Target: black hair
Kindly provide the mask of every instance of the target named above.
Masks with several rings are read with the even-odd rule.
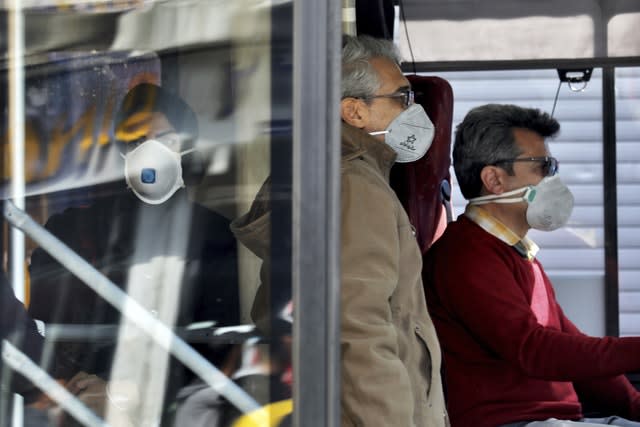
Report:
[[[461,123],[457,125],[453,150],[453,163],[456,177],[462,193],[467,200],[481,195],[482,185],[480,174],[483,168],[503,159],[514,158],[521,154],[513,133],[513,128],[522,128],[530,130],[545,138],[555,136],[561,128],[557,120],[548,114],[537,109],[520,107],[515,105],[489,104],[471,109]],[[512,164],[504,164],[508,173],[513,173]]]
[[[192,142],[198,137],[198,127],[196,115],[190,107],[178,96],[156,85],[148,83],[142,83],[130,89],[120,104],[119,108],[114,117],[114,139],[119,144],[125,144],[137,141],[141,136],[146,138],[146,135],[137,135],[129,132],[129,128],[141,124],[135,123],[137,114],[145,115],[155,112],[163,113],[176,131],[176,132],[189,135]]]

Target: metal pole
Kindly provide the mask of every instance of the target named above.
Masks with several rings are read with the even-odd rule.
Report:
[[[8,12],[8,60],[9,76],[8,80],[9,106],[9,118],[10,150],[11,197],[19,208],[24,209],[25,178],[24,165],[25,158],[24,151],[24,100],[25,86],[24,63],[24,17],[22,7],[22,0],[14,0]],[[24,270],[25,248],[25,241],[23,233],[18,230],[12,229],[10,233],[10,273],[15,295],[22,302],[25,298],[25,277]],[[24,423],[23,416],[23,400],[21,396],[14,394],[13,417],[13,427],[22,427]]]
[[[10,164],[11,182],[11,195],[13,202],[18,208],[23,210],[25,206],[24,196],[25,192],[25,145],[24,141],[25,133],[24,107],[25,85],[24,60],[24,18],[20,0],[14,0],[14,8],[9,11],[9,94],[9,127],[11,160]],[[11,233],[11,272],[12,282],[16,296],[19,300],[24,301],[25,295],[24,282],[25,284],[24,265],[25,246],[24,235],[21,231],[13,229]]]
[[[616,124],[615,67],[603,67],[603,98],[602,102],[603,108],[603,190],[604,222],[605,290],[605,327],[606,335],[613,336],[619,336],[619,269],[618,254],[617,185]]]
[[[342,0],[342,30],[343,34],[355,36],[357,35],[356,18],[356,7],[355,0]]]
[[[29,358],[28,356],[21,352],[7,340],[3,340],[2,357],[4,361],[14,370],[22,375],[43,391],[51,399],[63,408],[77,420],[86,426],[93,427],[108,427],[108,424],[103,421],[79,400],[59,384]]]
[[[24,212],[20,210],[10,201],[5,201],[5,216],[12,225],[22,230],[67,269],[79,278],[105,300],[116,308],[133,323],[200,377],[206,383],[244,413],[251,412],[259,408],[258,403],[244,391],[184,341],[173,333],[166,325],[157,319],[136,301],[129,296],[91,265],[40,225],[34,221]]]
[[[294,56],[293,98],[293,235],[292,266],[295,317],[293,325],[294,385],[294,425],[327,427],[340,426],[339,292],[340,226],[339,220],[340,198],[340,132],[339,123],[341,28],[341,4],[336,1],[317,1],[295,0],[294,5]]]

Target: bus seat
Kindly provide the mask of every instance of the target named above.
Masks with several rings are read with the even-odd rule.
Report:
[[[407,76],[415,93],[415,102],[421,104],[435,126],[435,135],[431,146],[425,156],[417,161],[409,163],[396,163],[391,172],[391,184],[408,214],[410,220],[415,228],[419,246],[423,255],[438,237],[443,233],[447,223],[452,220],[450,201],[451,188],[450,183],[450,154],[453,106],[453,93],[450,84],[440,77],[411,75]]]

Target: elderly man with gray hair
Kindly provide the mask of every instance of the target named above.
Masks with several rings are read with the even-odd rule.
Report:
[[[448,425],[440,374],[441,354],[434,327],[427,311],[421,277],[422,265],[421,253],[407,215],[389,184],[389,172],[395,161],[408,162],[421,158],[429,148],[433,137],[433,125],[421,106],[413,103],[413,91],[399,68],[400,58],[392,42],[364,36],[356,37],[345,36],[343,47],[341,116],[342,121],[341,232],[341,290],[342,426],[399,426],[440,427]],[[267,180],[248,214],[234,221],[232,228],[239,240],[248,245],[264,242],[268,235],[256,236],[270,212],[265,200],[269,193]],[[263,282],[255,299],[252,314],[259,325],[267,312],[268,282]],[[264,263],[261,278],[268,278]]]
[[[390,42],[365,37],[347,38],[343,51],[343,68],[341,114],[342,122],[342,233],[341,246],[342,288],[341,295],[342,311],[341,332],[343,425],[445,426],[447,421],[440,375],[440,349],[434,328],[426,308],[421,277],[422,260],[412,227],[404,210],[388,183],[389,170],[395,161],[409,162],[421,158],[429,148],[433,137],[433,126],[421,106],[413,103],[413,93],[407,80],[400,71],[398,54]]]

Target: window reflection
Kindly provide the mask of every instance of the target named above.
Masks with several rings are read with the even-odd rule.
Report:
[[[26,10],[27,51],[25,90],[27,213],[186,342],[265,410],[276,424],[287,423],[291,410],[291,306],[277,307],[288,332],[274,337],[256,327],[250,315],[263,262],[234,237],[229,224],[248,210],[263,181],[271,174],[272,122],[276,119],[290,122],[290,96],[282,91],[274,98],[269,88],[290,86],[290,73],[273,76],[274,63],[284,64],[290,72],[290,33],[276,50],[271,44],[272,10],[260,2],[246,0],[226,5],[216,2],[147,1],[103,2],[100,10],[90,2],[60,10],[53,4],[38,3],[38,10]],[[45,324],[45,357],[41,364],[64,385],[81,372],[104,380],[109,385],[94,398],[95,410],[117,425],[234,425],[245,413],[225,397],[225,390],[214,389],[143,330],[72,273],[56,254],[29,240],[24,264],[28,267],[28,314]],[[56,408],[56,403],[41,395],[36,406],[28,405],[26,415],[57,413],[60,425],[75,425],[76,421]],[[6,113],[0,122],[1,151],[10,151]],[[5,200],[12,177],[6,164],[2,166],[2,195]],[[52,35],[46,43],[31,32],[37,22]],[[82,40],[76,40],[64,23],[83,24]],[[290,266],[289,253],[275,261],[282,275]],[[4,272],[11,241],[3,238]],[[5,111],[9,100],[0,92],[0,101]],[[6,84],[7,70],[0,70],[0,79]],[[277,30],[287,33],[291,21]]]

